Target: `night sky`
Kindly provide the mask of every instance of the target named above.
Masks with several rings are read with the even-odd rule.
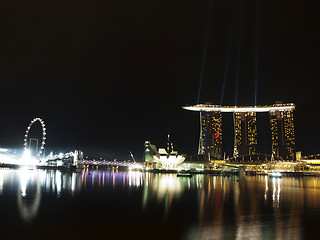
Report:
[[[131,151],[141,161],[144,140],[150,140],[159,147],[165,147],[168,128],[171,133],[175,149],[182,153],[193,154],[197,152],[199,128],[199,117],[197,113],[183,110],[180,106],[197,104],[198,91],[209,8],[209,0],[199,1],[183,0],[145,0],[123,1],[5,1],[0,4],[0,28],[1,32],[0,43],[1,113],[0,146],[8,148],[22,148],[25,129],[34,117],[41,117],[47,125],[46,151],[62,152],[81,148],[88,156],[127,160]],[[320,69],[319,50],[320,2],[311,0],[260,1],[260,8],[257,18],[256,1],[221,1],[213,0],[211,22],[209,32],[200,102],[220,103],[227,56],[230,47],[229,67],[222,105],[235,105],[235,79],[239,75],[238,105],[254,105],[254,81],[256,49],[256,24],[258,19],[258,82],[257,105],[267,105],[279,100],[296,104],[295,119],[297,150],[302,150],[303,155],[320,153],[319,136],[319,90]],[[237,76],[237,61],[240,45],[240,72]],[[224,124],[225,133],[231,132],[233,125]],[[232,152],[232,146],[225,149],[227,153]],[[34,133],[41,128],[35,125]]]

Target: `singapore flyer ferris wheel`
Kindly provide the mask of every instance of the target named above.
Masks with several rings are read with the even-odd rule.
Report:
[[[30,123],[27,128],[24,139],[24,148],[25,150],[30,148],[30,143],[28,146],[28,142],[29,132],[33,124],[38,121],[40,122],[42,129],[42,137],[40,149],[39,151],[36,151],[36,156],[39,157],[40,157],[43,151],[45,143],[46,137],[46,130],[44,121],[40,118],[34,118]]]

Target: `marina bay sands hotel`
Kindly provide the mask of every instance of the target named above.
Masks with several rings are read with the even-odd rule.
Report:
[[[295,108],[295,104],[286,104],[279,103],[269,106],[263,106],[235,107],[206,104],[200,104],[192,106],[185,106],[183,109],[200,112],[200,126],[199,153],[208,155],[213,159],[223,159],[222,146],[223,142],[222,133],[222,113],[233,113],[234,125],[234,157],[252,155],[258,154],[257,125],[257,113],[262,112],[269,112],[272,143],[272,152],[275,157],[288,161],[295,161],[295,145],[294,122],[293,112]]]

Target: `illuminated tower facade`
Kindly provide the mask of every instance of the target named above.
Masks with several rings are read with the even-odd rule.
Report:
[[[200,112],[201,120],[201,124],[200,128],[201,130],[200,134],[199,149],[199,154],[205,154],[210,156],[210,158],[217,159],[222,159],[222,116],[221,112],[203,111]]]
[[[257,137],[256,116],[256,112],[234,112],[234,119],[235,137],[234,154],[235,156],[253,155],[257,153]]]
[[[275,156],[280,157],[284,160],[292,161],[295,160],[295,140],[294,125],[294,121],[293,110],[284,110],[282,111],[270,111],[270,123],[271,127],[272,145],[272,151]]]

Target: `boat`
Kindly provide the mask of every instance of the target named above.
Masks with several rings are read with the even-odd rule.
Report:
[[[281,172],[270,172],[269,171],[268,176],[271,177],[281,178],[282,176]]]
[[[192,177],[192,173],[190,172],[178,172],[177,175],[177,177],[187,177],[191,178]]]

